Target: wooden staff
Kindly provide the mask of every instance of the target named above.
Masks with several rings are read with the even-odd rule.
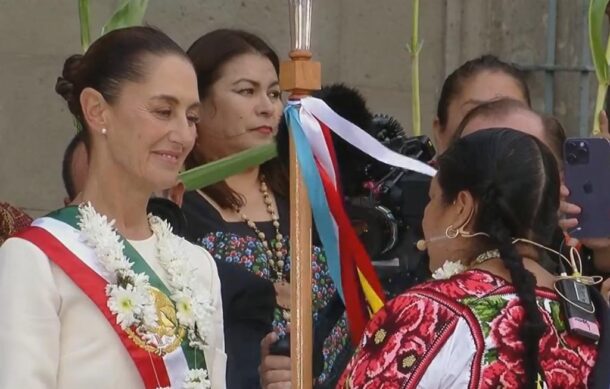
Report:
[[[296,154],[294,142],[290,140],[290,219],[291,293],[291,355],[292,387],[298,389],[312,389],[312,319],[311,228],[311,210]],[[289,0],[291,43],[290,60],[282,63],[280,69],[280,83],[282,90],[290,92],[290,100],[298,100],[321,87],[321,64],[311,60],[310,43],[312,0]]]

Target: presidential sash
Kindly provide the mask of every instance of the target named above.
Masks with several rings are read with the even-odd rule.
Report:
[[[134,272],[147,274],[152,288],[151,292],[155,299],[155,304],[159,326],[147,332],[134,328],[123,330],[117,323],[116,317],[107,306],[106,286],[110,283],[109,276],[96,257],[95,251],[83,242],[78,226],[78,207],[72,206],[61,209],[34,221],[32,226],[15,236],[29,241],[35,245],[75,283],[95,304],[115,331],[139,371],[146,389],[155,389],[159,387],[169,387],[178,388],[182,387],[188,370],[206,368],[204,353],[190,346],[184,328],[179,327],[175,314],[175,307],[169,297],[171,293],[157,275],[129,242],[123,238],[125,256],[132,262]],[[163,350],[154,346],[160,343],[164,345]]]

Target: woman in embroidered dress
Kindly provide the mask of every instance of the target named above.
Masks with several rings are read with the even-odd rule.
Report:
[[[566,138],[565,130],[559,121],[551,116],[541,116],[517,100],[503,98],[484,103],[472,109],[464,118],[456,130],[454,140],[463,136],[485,128],[508,127],[519,130],[534,136],[547,145],[556,157],[561,173],[563,169],[563,149]],[[598,275],[606,278],[610,277],[610,269],[606,264],[610,255],[606,252],[610,247],[610,239],[600,238],[602,239],[584,239],[581,251],[583,259],[583,275]],[[574,238],[564,242],[566,236],[564,232],[569,234],[577,224],[577,220],[567,215],[581,213],[581,208],[567,202],[569,191],[562,181],[560,192],[560,221],[555,233],[551,247],[557,250],[562,250],[567,256],[569,252],[569,245],[578,245]],[[548,259],[542,261],[547,270],[558,274],[557,261]],[[606,119],[601,122],[602,132],[607,132],[608,125]],[[605,118],[603,111],[601,117]]]
[[[162,32],[149,27],[132,27],[111,32],[94,42],[84,55],[74,55],[66,61],[55,90],[65,98],[85,136],[90,162],[87,183],[77,200],[82,205],[64,208],[35,221],[31,228],[5,242],[0,252],[0,388],[147,388],[225,388],[225,363],[220,287],[215,263],[206,251],[173,235],[164,221],[147,215],[146,206],[151,193],[171,187],[195,140],[199,102],[195,72],[189,59],[181,48]]]
[[[515,237],[548,244],[556,226],[559,201],[559,175],[554,156],[541,142],[524,133],[505,129],[490,129],[469,135],[457,141],[439,159],[439,173],[433,180],[423,224],[432,270],[437,270],[434,278],[450,278],[428,282],[409,290],[388,303],[369,323],[359,347],[341,380],[340,388],[486,388],[510,387],[585,388],[597,357],[596,344],[568,332],[558,295],[554,290],[555,278],[537,263],[541,251],[529,243],[512,244]]]
[[[200,244],[209,251],[217,261],[221,280],[225,318],[225,335],[228,356],[227,379],[228,388],[247,389],[259,387],[260,342],[271,329],[281,335],[286,333],[290,296],[289,276],[290,266],[288,234],[289,230],[288,175],[278,158],[230,178],[220,183],[185,195],[183,209],[188,219],[191,240]],[[197,73],[202,106],[201,117],[197,127],[199,136],[193,151],[187,160],[187,167],[194,167],[253,147],[273,143],[282,113],[281,93],[278,81],[279,61],[275,52],[259,37],[243,31],[222,29],[211,32],[198,39],[187,52],[193,61]],[[324,254],[319,247],[313,246],[313,305],[315,326],[328,328],[316,333],[322,346],[314,350],[318,382],[326,381],[331,374],[334,362],[348,341],[345,319],[327,320],[330,310],[342,308],[329,275]]]

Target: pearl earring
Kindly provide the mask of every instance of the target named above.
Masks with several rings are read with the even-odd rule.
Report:
[[[107,134],[107,130],[106,128],[102,128],[101,131],[102,135],[106,135]]]

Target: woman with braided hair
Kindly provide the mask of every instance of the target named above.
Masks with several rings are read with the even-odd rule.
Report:
[[[456,141],[438,160],[439,172],[432,182],[429,202],[424,216],[423,227],[434,280],[411,289],[391,301],[372,319],[354,356],[340,382],[342,388],[585,388],[597,357],[596,344],[568,332],[558,295],[554,289],[555,278],[538,263],[541,252],[537,245],[548,245],[557,224],[560,182],[556,160],[546,146],[532,136],[510,129],[490,129],[469,135]]]

